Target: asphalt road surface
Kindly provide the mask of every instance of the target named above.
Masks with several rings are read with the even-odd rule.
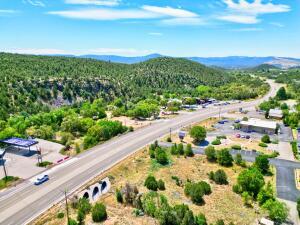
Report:
[[[113,139],[103,144],[99,145],[80,155],[73,161],[64,166],[59,167],[49,172],[50,180],[40,186],[34,186],[31,182],[27,181],[18,186],[7,191],[1,194],[0,201],[0,224],[7,225],[13,225],[26,224],[30,222],[53,205],[63,199],[63,191],[67,190],[71,193],[78,189],[90,180],[104,171],[108,169],[151,142],[168,133],[170,129],[175,130],[190,124],[219,114],[220,109],[217,107],[213,107],[182,115],[164,122],[151,124],[152,125]],[[220,113],[223,113],[241,108],[245,108],[255,106],[270,97],[275,95],[280,86],[270,81],[271,88],[269,93],[261,99],[224,106],[223,106]]]

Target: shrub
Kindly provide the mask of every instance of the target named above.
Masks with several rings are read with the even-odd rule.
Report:
[[[246,191],[245,190],[242,194],[242,198],[245,206],[252,206],[253,199],[251,195]]]
[[[80,198],[78,202],[78,210],[83,212],[84,214],[88,214],[90,211],[92,207],[89,201],[85,198]]]
[[[198,225],[207,225],[207,221],[205,215],[204,214],[200,214],[196,216],[195,219],[195,224]]]
[[[216,139],[210,143],[213,145],[221,145],[221,140],[217,138],[218,139]]]
[[[60,219],[64,218],[64,216],[65,216],[63,212],[59,212],[57,215],[57,218]]]
[[[171,136],[167,137],[167,142],[171,143],[172,141],[171,137],[169,137]]]
[[[208,175],[210,180],[214,181],[214,172],[212,170]]]
[[[224,221],[219,219],[218,221],[217,219],[216,225],[225,225],[225,222]]]
[[[157,191],[158,187],[158,184],[154,176],[149,175],[146,179],[144,185],[145,186],[150,190]]]
[[[260,155],[256,157],[255,162],[255,166],[264,174],[268,173],[269,169],[269,161],[268,156],[264,155]]]
[[[116,191],[116,196],[117,202],[122,203],[123,203],[123,196],[122,192],[118,189]]]
[[[156,148],[156,153],[155,157],[158,163],[162,165],[164,165],[168,164],[168,158],[167,154],[164,149],[163,149],[159,147]]]
[[[238,194],[241,194],[242,192],[243,191],[241,186],[237,184],[235,184],[235,186],[234,184],[232,188],[233,192],[234,192]]]
[[[160,190],[165,190],[165,184],[163,180],[161,178],[157,183],[159,191]]]
[[[260,142],[262,143],[259,143],[259,146],[264,148],[268,147],[268,145],[264,143]]]
[[[206,136],[206,131],[204,127],[200,126],[196,126],[192,127],[189,133],[192,138],[193,138],[195,142],[200,142],[205,140]]]
[[[214,147],[212,146],[208,146],[205,150],[205,154],[207,158],[207,160],[211,162],[215,162],[217,158],[216,153],[216,151]]]
[[[269,135],[265,135],[261,138],[261,142],[268,144],[271,143],[270,136]]]
[[[235,150],[241,150],[241,145],[232,145],[231,148]]]
[[[185,154],[185,156],[189,157],[193,157],[194,156],[194,152],[193,152],[191,144],[187,144],[184,154]]]
[[[84,221],[86,216],[84,212],[82,210],[78,210],[77,215],[77,220],[79,225],[84,225]]]
[[[186,182],[188,183],[186,183],[184,191],[187,196],[191,198],[192,202],[196,204],[202,204],[204,200],[203,199],[203,195],[207,195],[211,193],[211,188],[209,184],[203,181],[196,183]]]
[[[213,181],[214,180],[216,184],[224,185],[228,184],[227,177],[227,176],[224,170],[218,169],[220,170],[218,170],[215,172],[213,177],[214,177]]]
[[[77,224],[76,220],[75,220],[71,218],[70,218],[68,222],[68,225],[77,225]]]
[[[176,143],[172,145],[171,148],[171,154],[174,155],[178,155],[177,143],[176,145]]]
[[[171,179],[175,181],[177,186],[182,186],[182,181],[179,177],[175,176],[170,177],[173,178]]]
[[[280,223],[284,222],[287,218],[288,214],[288,210],[285,204],[280,202],[276,200],[274,200],[270,199],[266,201],[266,202],[263,206],[263,208],[267,210],[269,214],[270,219],[278,223]]]
[[[35,164],[39,167],[46,167],[53,164],[53,163],[48,161],[45,161]]]
[[[238,153],[235,158],[235,163],[240,166],[245,167],[246,167],[246,162],[242,159],[242,155],[239,153]]]
[[[270,182],[268,182],[266,186],[260,190],[260,192],[258,194],[257,198],[259,205],[263,205],[264,203],[270,199],[273,200],[275,199],[274,195],[274,191]]]
[[[179,145],[178,143],[177,150],[179,155],[184,155],[184,147],[182,143],[180,143]]]
[[[220,165],[225,166],[232,166],[233,164],[233,159],[229,151],[227,150],[229,149],[223,149],[217,153],[217,161]]]
[[[221,136],[217,136],[217,139],[226,139],[228,138],[224,135],[219,135]]]
[[[96,203],[92,210],[92,218],[94,222],[101,222],[107,219],[107,214],[105,205],[102,203]]]

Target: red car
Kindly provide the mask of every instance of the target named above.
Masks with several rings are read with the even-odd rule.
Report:
[[[242,136],[240,134],[236,134],[236,138],[240,138]]]

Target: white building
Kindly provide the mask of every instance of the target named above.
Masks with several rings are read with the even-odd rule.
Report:
[[[278,109],[270,109],[269,113],[269,117],[272,118],[277,119],[281,119],[283,118],[283,114],[282,110]]]
[[[276,133],[277,127],[277,123],[273,121],[262,120],[260,119],[251,118],[247,121],[242,121],[240,122],[241,128],[242,131],[247,132],[256,132],[260,133],[269,134],[271,135]]]

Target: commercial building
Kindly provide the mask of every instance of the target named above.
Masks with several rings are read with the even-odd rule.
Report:
[[[269,114],[269,118],[277,119],[281,119],[283,118],[283,114],[282,110],[278,109],[270,109]]]
[[[277,123],[273,121],[262,120],[260,119],[251,118],[247,121],[242,121],[240,122],[241,128],[241,130],[245,132],[256,132],[265,134],[269,134],[271,135],[276,133],[277,129]]]

